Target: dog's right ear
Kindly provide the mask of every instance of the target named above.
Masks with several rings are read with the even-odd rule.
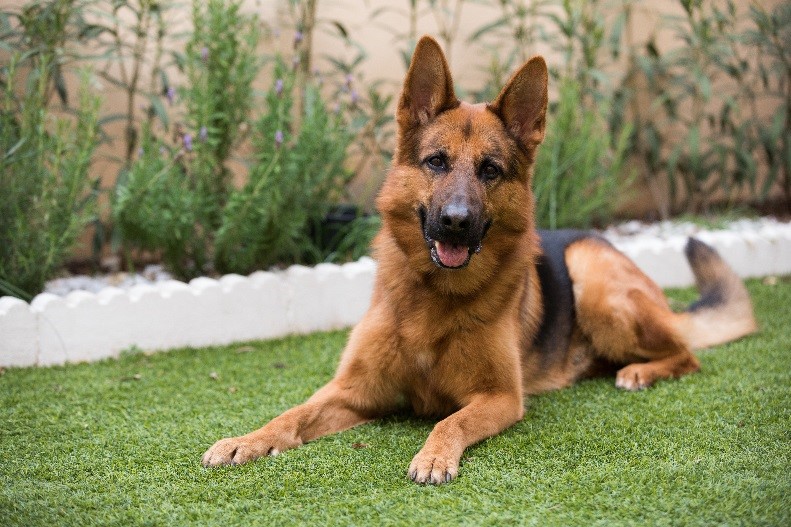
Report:
[[[400,126],[420,125],[424,124],[441,112],[458,106],[459,102],[454,93],[452,79],[446,59],[438,43],[432,38],[424,35],[418,43],[415,49],[406,78],[400,100],[397,113],[397,120]]]

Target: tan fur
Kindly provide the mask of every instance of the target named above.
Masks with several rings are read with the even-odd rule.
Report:
[[[305,402],[245,436],[220,440],[203,455],[204,466],[242,463],[293,448],[315,438],[369,421],[408,404],[416,414],[441,418],[409,466],[408,475],[418,483],[443,483],[457,476],[461,454],[470,445],[502,431],[522,418],[524,395],[565,386],[598,372],[603,360],[627,365],[617,373],[618,385],[628,389],[642,388],[661,378],[678,376],[699,368],[690,348],[697,330],[679,330],[686,320],[671,313],[661,290],[620,253],[596,240],[581,240],[568,247],[566,259],[576,295],[577,323],[568,349],[559,349],[548,364],[533,345],[545,312],[536,264],[541,251],[535,226],[530,182],[536,149],[543,139],[547,101],[547,70],[543,59],[533,58],[516,73],[493,103],[473,105],[457,101],[445,58],[435,41],[424,37],[417,46],[397,111],[399,131],[395,161],[376,203],[384,224],[373,245],[378,268],[370,309],[351,334],[334,379]],[[488,221],[481,251],[471,256],[465,268],[444,269],[429,256],[424,209],[458,199],[462,195]],[[480,168],[490,161],[503,169],[496,179],[484,179]],[[425,161],[439,151],[447,162],[439,173]]]
[[[675,329],[683,334],[692,349],[700,349],[732,341],[756,331],[757,325],[753,313],[753,307],[748,293],[741,280],[712,249],[699,245],[696,251],[687,250],[697,285],[704,297],[716,288],[720,297],[720,305],[701,309],[678,316],[674,322]]]
[[[626,389],[640,389],[649,386],[659,379],[678,376],[698,370],[699,366],[684,337],[674,329],[675,314],[671,311],[662,291],[651,281],[628,259],[610,246],[597,240],[585,240],[572,244],[566,251],[566,260],[573,285],[578,324],[581,331],[589,340],[596,355],[615,363],[628,365],[617,372],[616,385]]]

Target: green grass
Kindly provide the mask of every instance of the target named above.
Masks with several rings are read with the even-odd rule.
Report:
[[[652,525],[791,525],[791,279],[772,286],[750,283],[762,329],[757,336],[701,353],[702,372],[634,394],[616,390],[611,379],[589,381],[569,389],[532,398],[525,419],[507,431],[466,451],[458,480],[441,487],[419,487],[406,478],[406,468],[433,424],[402,415],[325,438],[279,456],[238,467],[207,470],[199,465],[201,454],[218,438],[247,432],[307,397],[332,375],[346,332],[152,355],[130,354],[118,360],[53,368],[8,369],[0,378],[0,525],[337,525]],[[676,300],[691,300],[692,291],[673,291]]]

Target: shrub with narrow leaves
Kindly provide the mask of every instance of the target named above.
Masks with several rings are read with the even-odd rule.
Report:
[[[20,55],[13,55],[6,71],[8,81],[4,87],[0,112],[0,294],[16,296],[27,299],[42,291],[44,284],[64,263],[77,239],[93,215],[95,183],[88,174],[93,152],[98,143],[97,122],[99,100],[87,92],[88,74],[84,74],[75,118],[56,118],[47,109],[46,101],[55,55],[40,55],[38,61],[25,63],[29,68],[26,78],[16,69]],[[17,99],[15,90],[20,84],[28,87],[23,97]]]

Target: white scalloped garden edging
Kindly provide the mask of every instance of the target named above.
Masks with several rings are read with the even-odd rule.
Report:
[[[357,323],[369,305],[376,265],[369,257],[342,265],[321,264],[314,267],[294,266],[282,272],[256,272],[247,277],[231,274],[217,280],[201,277],[186,283],[170,280],[151,285],[137,285],[128,290],[110,287],[95,294],[76,290],[63,297],[48,293],[37,295],[30,304],[11,297],[0,297],[0,366],[54,365],[69,362],[91,361],[119,355],[121,351],[136,346],[144,350],[164,350],[178,347],[215,345],[347,327]]]
[[[791,274],[791,223],[768,223],[755,230],[733,231],[701,231],[693,233],[695,237],[714,247],[741,278],[750,278]],[[638,267],[662,287],[683,287],[694,285],[694,278],[683,251],[688,239],[686,235],[674,235],[665,239],[639,238],[632,240],[613,240],[614,245],[632,259]]]
[[[134,345],[144,350],[164,350],[179,347],[217,345],[255,339],[265,339],[352,326],[362,317],[370,301],[376,265],[369,257],[358,261],[342,265],[322,264],[313,267],[293,266],[283,272],[256,272],[249,276],[227,275],[219,279],[197,278],[188,284],[171,280],[152,285],[139,285],[127,290],[110,287],[96,294],[76,290],[64,297],[46,293],[36,296],[30,305],[13,297],[0,297],[0,366],[54,365],[69,362],[91,361],[115,356]],[[697,237],[714,246],[739,275],[746,277],[791,274],[791,224],[775,223],[751,232],[714,231],[696,233]],[[690,286],[694,280],[683,253],[686,236],[673,236],[667,239],[618,240],[613,243],[662,287]]]

